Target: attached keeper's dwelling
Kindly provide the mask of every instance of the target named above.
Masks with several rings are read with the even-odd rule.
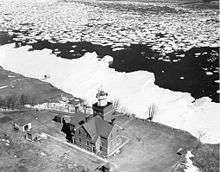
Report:
[[[74,115],[69,122],[69,127],[65,133],[68,134],[67,139],[78,146],[95,153],[101,156],[105,157],[114,152],[116,148],[122,144],[122,140],[120,136],[120,129],[118,125],[114,125],[112,121],[113,121],[113,106],[111,102],[107,102],[107,98],[108,94],[103,91],[98,91],[96,97],[99,101],[92,105],[93,111],[93,115],[79,114]]]
[[[92,117],[89,121],[82,125],[78,128],[72,133],[73,143],[90,151],[98,154],[102,156],[106,156],[113,152],[115,148],[121,144],[121,140],[118,134],[120,129],[104,120],[99,116]],[[114,131],[118,129],[118,133]]]

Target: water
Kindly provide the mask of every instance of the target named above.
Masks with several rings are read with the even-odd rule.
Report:
[[[206,96],[211,98],[213,102],[219,102],[219,93],[216,92],[219,90],[219,83],[214,81],[219,80],[219,55],[218,48],[204,47],[193,48],[185,52],[181,51],[167,54],[165,58],[161,58],[161,54],[156,51],[152,50],[150,45],[131,44],[129,47],[125,47],[122,50],[114,51],[111,46],[106,46],[98,45],[87,42],[77,42],[57,43],[53,43],[46,41],[39,41],[30,45],[33,46],[28,51],[41,50],[45,48],[51,49],[53,54],[55,54],[59,57],[69,59],[76,59],[82,57],[87,52],[95,52],[98,54],[98,58],[102,58],[106,55],[112,56],[114,60],[110,67],[119,72],[132,72],[141,70],[153,72],[155,76],[155,84],[160,87],[169,89],[175,91],[189,92],[196,99]],[[1,44],[15,42],[6,34],[1,33]],[[27,45],[25,42],[20,42],[22,46]],[[208,71],[212,74],[207,74]]]
[[[52,50],[52,53],[61,58],[70,59],[74,59],[82,57],[87,52],[97,52],[98,58],[102,58],[106,55],[112,56],[114,60],[110,67],[119,72],[132,72],[141,70],[153,72],[155,76],[155,85],[175,91],[189,92],[196,99],[205,96],[209,97],[215,102],[219,102],[219,82],[215,82],[219,77],[219,39],[217,31],[218,25],[217,14],[216,9],[208,6],[206,9],[198,7],[204,3],[198,3],[197,0],[180,2],[175,0],[169,1],[149,1],[143,2],[139,1],[133,2],[121,1],[117,2],[113,1],[76,1],[72,2],[58,1],[39,3],[28,0],[9,5],[1,1],[0,17],[2,24],[13,36],[10,36],[6,33],[0,32],[0,44],[6,44],[12,42],[16,42],[16,47],[27,45],[33,46],[28,51],[40,50],[47,48]],[[17,38],[16,41],[11,38]]]

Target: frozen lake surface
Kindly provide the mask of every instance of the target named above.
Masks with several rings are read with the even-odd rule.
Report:
[[[2,44],[9,42],[9,40],[18,42],[22,45],[32,45],[31,50],[40,50],[46,48],[51,49],[53,53],[60,57],[70,59],[74,59],[82,57],[85,52],[97,52],[98,58],[102,58],[106,55],[112,56],[114,60],[110,67],[120,72],[130,72],[142,70],[146,71],[153,72],[155,76],[155,84],[161,87],[177,91],[189,92],[195,98],[199,98],[205,96],[209,97],[215,102],[219,102],[219,84],[215,82],[219,77],[219,53],[218,10],[214,8],[201,8],[201,3],[196,4],[193,0],[193,8],[188,7],[190,3],[178,3],[178,1],[165,1],[162,3],[159,1],[134,2],[116,1],[49,1],[45,0],[41,1],[29,0],[25,1],[17,0],[0,0],[0,23],[3,31],[6,31],[12,37],[1,36]]]

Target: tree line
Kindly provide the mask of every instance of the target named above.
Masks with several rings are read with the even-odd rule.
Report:
[[[22,94],[19,94],[15,95],[10,95],[3,97],[0,96],[0,108],[11,109],[20,109],[25,107],[23,106],[27,104],[34,105],[35,103],[35,99],[33,97],[26,95]]]

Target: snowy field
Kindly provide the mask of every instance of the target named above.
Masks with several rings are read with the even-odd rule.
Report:
[[[188,172],[199,172],[200,170],[195,166],[193,164],[192,160],[189,158],[193,158],[195,156],[190,152],[192,151],[187,151],[187,153],[185,157],[186,158],[186,162],[185,166],[186,164],[186,169],[183,171]]]
[[[101,85],[110,94],[110,100],[119,99],[124,111],[131,113],[135,113],[138,118],[147,118],[146,112],[148,107],[152,104],[156,105],[158,110],[153,120],[170,126],[188,131],[197,137],[201,137],[202,142],[213,143],[220,143],[220,104],[211,102],[210,98],[204,97],[197,100],[193,103],[194,98],[189,93],[177,92],[161,88],[154,84],[155,78],[154,74],[146,71],[137,71],[128,73],[116,71],[108,66],[114,58],[107,56],[99,60],[96,53],[87,53],[81,58],[69,60],[57,57],[50,49],[27,51],[32,48],[30,45],[39,41],[46,40],[53,44],[58,43],[77,42],[87,41],[95,44],[111,46],[114,51],[128,47],[134,43],[151,45],[152,49],[156,51],[160,54],[161,60],[169,60],[167,54],[180,50],[186,51],[194,47],[219,47],[218,14],[217,10],[211,9],[191,9],[173,4],[157,2],[145,2],[125,3],[124,1],[116,2],[91,1],[77,2],[50,1],[44,0],[39,1],[35,0],[0,0],[0,29],[9,33],[15,41],[26,45],[19,48],[14,48],[14,44],[9,44],[0,46],[0,65],[6,69],[31,77],[42,79],[44,75],[50,76],[45,80],[67,92],[79,97],[86,99],[91,105],[95,100],[95,94]],[[180,55],[180,59],[185,57]],[[74,52],[74,48],[70,51]]]

